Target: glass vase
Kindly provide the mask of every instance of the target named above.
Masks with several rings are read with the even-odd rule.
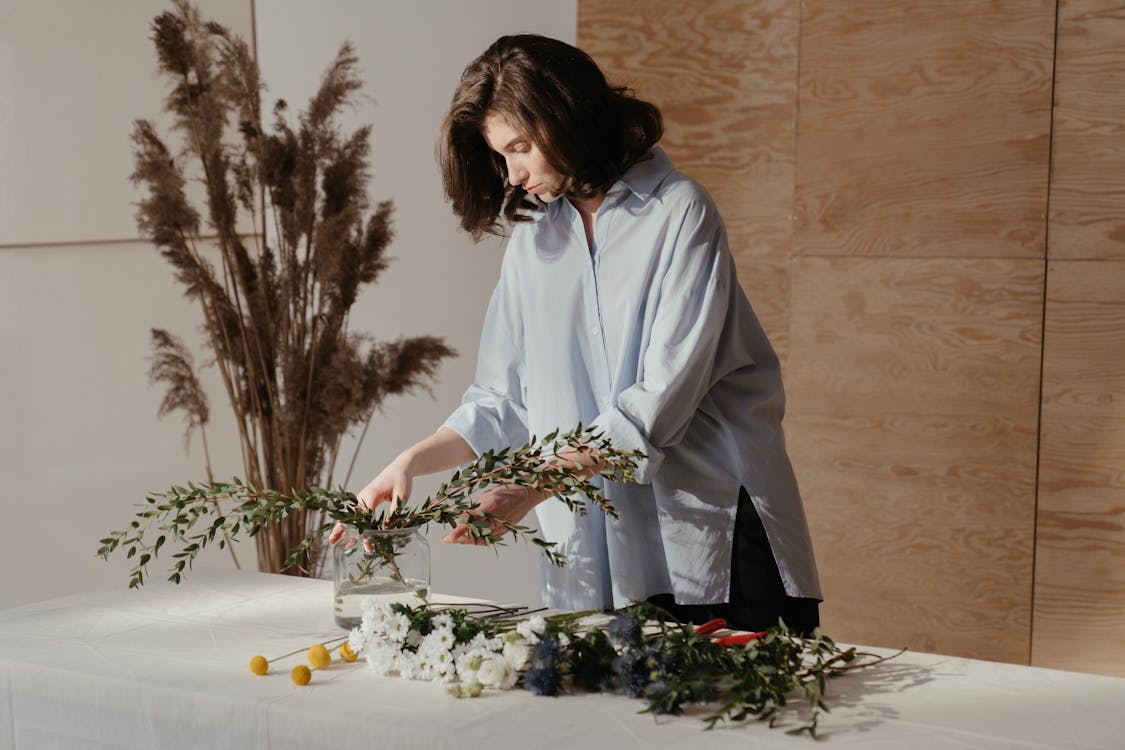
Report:
[[[398,602],[415,606],[428,601],[430,585],[430,545],[418,528],[365,530],[361,532],[348,526],[344,535],[333,547],[335,574],[334,614],[336,623],[343,628],[357,627],[362,621],[364,601],[371,600],[377,603],[388,603]]]

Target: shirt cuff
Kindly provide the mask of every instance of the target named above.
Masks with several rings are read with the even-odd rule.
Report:
[[[602,433],[604,438],[608,439],[614,448],[621,450],[640,450],[646,457],[639,460],[634,472],[634,481],[638,484],[649,484],[663,461],[664,453],[650,442],[647,437],[625,413],[617,407],[613,407],[596,418],[590,427]]]
[[[489,451],[497,451],[509,446],[510,444],[500,427],[487,417],[483,410],[473,403],[467,403],[459,406],[445,421],[442,425],[456,431],[469,445],[478,457]]]

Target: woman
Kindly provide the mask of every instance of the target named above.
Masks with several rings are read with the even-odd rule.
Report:
[[[445,190],[462,225],[475,239],[511,224],[511,235],[482,333],[476,377],[461,405],[436,433],[404,451],[357,495],[366,506],[410,496],[412,477],[451,469],[484,453],[582,423],[598,428],[619,448],[644,452],[634,483],[607,488],[620,518],[608,519],[595,509],[580,517],[558,500],[530,490],[499,488],[482,494],[477,508],[514,522],[535,509],[541,533],[569,558],[566,567],[541,566],[544,605],[569,609],[621,607],[637,600],[653,600],[686,622],[724,616],[733,626],[757,630],[777,623],[778,616],[800,632],[817,626],[820,595],[809,533],[781,431],[784,400],[777,359],[738,283],[721,218],[706,190],[675,169],[656,143],[663,132],[658,109],[609,84],[590,57],[568,44],[535,35],[502,37],[466,68],[443,126],[440,150]],[[464,524],[445,537],[448,543],[472,543]],[[561,457],[581,462],[593,475],[598,457],[584,454]]]

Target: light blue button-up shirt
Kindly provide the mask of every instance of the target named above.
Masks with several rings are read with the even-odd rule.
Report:
[[[514,226],[484,324],[475,381],[445,425],[459,433],[477,453],[525,444],[530,437],[585,424],[600,428],[615,446],[645,453],[634,483],[609,485],[607,495],[621,517],[610,520],[594,508],[581,517],[553,498],[536,508],[541,533],[569,558],[564,568],[541,564],[542,598],[546,606],[570,609],[620,607],[659,593],[672,593],[681,605],[728,601],[734,524],[740,487],[746,488],[761,518],[789,596],[821,598],[809,532],[781,430],[784,401],[778,360],[738,282],[723,223],[707,191],[675,168],[660,148],[651,157],[636,164],[609,190],[597,214],[591,249],[578,211],[565,198],[551,203],[537,220]]]

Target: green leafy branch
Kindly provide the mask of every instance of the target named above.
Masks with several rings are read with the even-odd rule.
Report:
[[[129,587],[142,586],[149,566],[167,543],[178,546],[168,580],[177,584],[201,550],[217,540],[220,550],[244,532],[251,538],[294,512],[313,511],[327,520],[289,551],[284,567],[300,567],[314,544],[337,522],[354,527],[359,532],[417,527],[432,523],[453,527],[465,521],[474,540],[493,545],[503,544],[505,533],[531,541],[556,565],[565,565],[565,556],[555,550],[553,544],[533,535],[533,529],[475,509],[475,494],[494,486],[518,487],[555,496],[582,515],[590,502],[616,518],[612,505],[581,463],[562,460],[557,455],[567,450],[597,457],[597,473],[614,482],[631,482],[641,452],[618,450],[597,431],[580,425],[564,436],[554,432],[540,440],[534,437],[522,448],[490,451],[458,471],[417,507],[395,502],[393,509],[373,511],[359,505],[354,494],[343,489],[329,490],[317,487],[287,492],[258,488],[236,477],[231,481],[173,486],[167,492],[150,494],[126,529],[112,532],[100,541],[97,555],[107,560],[119,547],[133,563]],[[493,531],[498,524],[504,533]]]
[[[702,717],[708,730],[723,722],[741,722],[751,719],[766,721],[771,728],[777,725],[792,703],[804,703],[808,709],[802,724],[786,733],[816,737],[818,715],[830,710],[825,700],[828,679],[855,669],[866,668],[898,656],[902,651],[886,656],[857,651],[855,647],[843,648],[816,628],[808,638],[790,630],[783,621],[761,633],[725,637],[701,634],[689,626],[667,621],[670,616],[656,606],[641,602],[621,611],[616,620],[603,628],[590,628],[580,635],[574,633],[561,665],[575,687],[589,691],[613,691],[641,698],[647,703],[644,712],[680,715],[686,705],[706,705],[711,712]]]
[[[685,700],[703,697],[717,707],[703,719],[709,729],[721,721],[740,722],[750,718],[767,721],[772,728],[786,711],[791,698],[804,702],[810,711],[806,723],[788,731],[789,735],[806,734],[815,738],[819,712],[829,710],[824,698],[828,678],[858,667],[868,666],[883,659],[869,655],[876,661],[855,662],[859,654],[854,647],[843,649],[817,629],[807,638],[793,633],[780,620],[778,625],[740,646],[715,648],[714,642],[686,630],[665,632],[661,646],[678,657],[665,661],[659,678],[664,683],[661,688],[648,691],[648,711],[656,713],[679,713]]]

